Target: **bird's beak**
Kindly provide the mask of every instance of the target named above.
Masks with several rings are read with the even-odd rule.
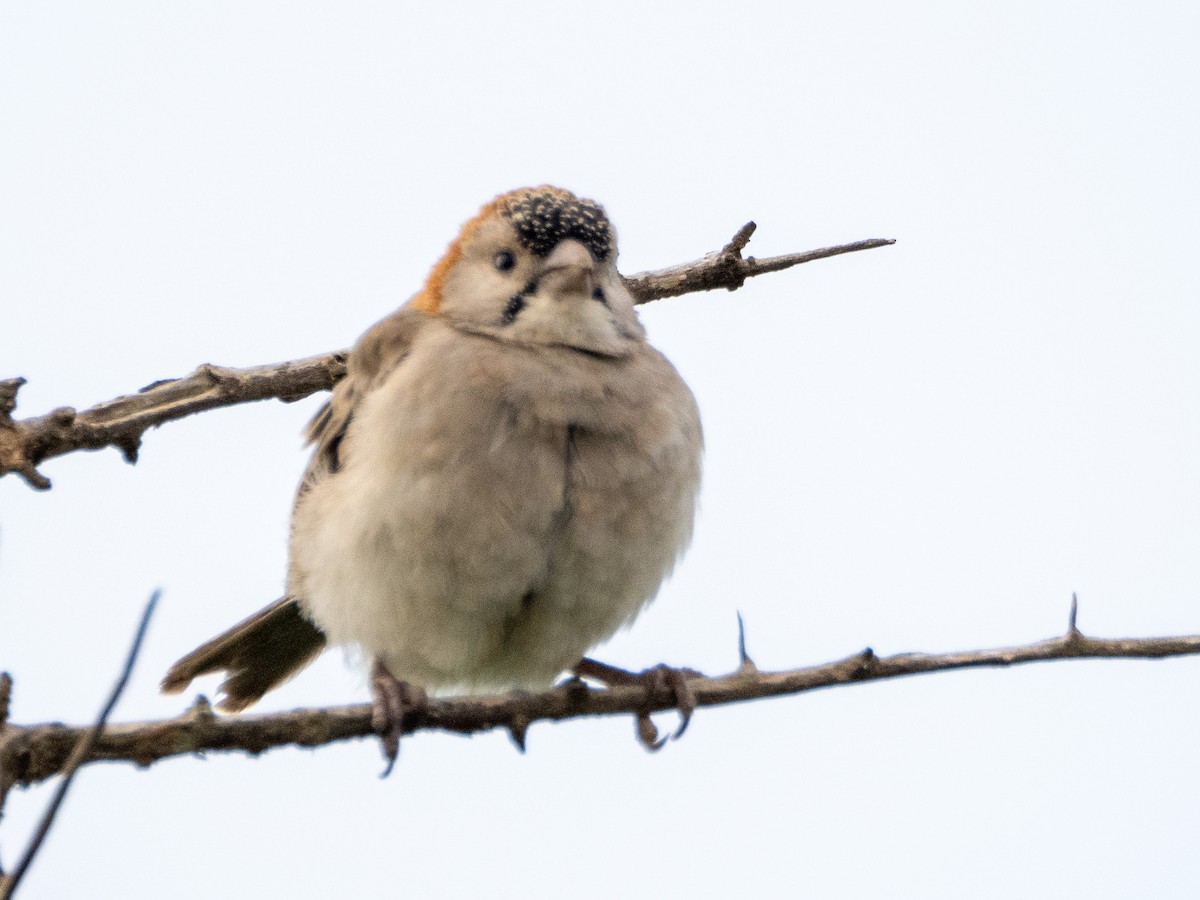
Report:
[[[566,239],[559,243],[541,265],[539,282],[549,287],[558,295],[581,294],[590,297],[594,282],[595,262],[591,254],[581,242],[573,239]]]

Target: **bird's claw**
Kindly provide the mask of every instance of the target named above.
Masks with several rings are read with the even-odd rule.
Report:
[[[631,685],[646,687],[649,701],[666,694],[674,701],[674,706],[680,714],[680,723],[672,734],[661,738],[648,709],[637,712],[635,723],[638,740],[647,751],[654,752],[660,750],[668,740],[678,739],[686,731],[697,705],[695,695],[688,683],[689,679],[703,677],[701,672],[688,668],[678,668],[660,664],[638,674],[587,658],[575,668],[576,675],[595,678],[608,686]]]
[[[403,729],[405,716],[423,710],[428,704],[428,696],[422,688],[397,679],[382,662],[376,661],[372,669],[371,684],[373,702],[371,723],[374,731],[380,735],[386,766],[380,777],[386,778],[393,769],[399,750],[399,744]]]
[[[638,742],[649,752],[656,752],[662,749],[670,738],[670,736],[660,738],[658,730],[649,713],[644,711],[636,714],[635,726]]]
[[[654,693],[665,691],[675,700],[675,706],[680,716],[680,723],[670,739],[679,739],[687,729],[697,705],[695,695],[688,683],[688,678],[701,677],[701,673],[691,669],[675,668],[661,664],[641,674],[650,680]]]

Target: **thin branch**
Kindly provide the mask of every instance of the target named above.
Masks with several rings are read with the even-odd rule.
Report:
[[[9,673],[4,672],[0,674],[0,737],[4,734],[9,715],[13,681]],[[9,786],[4,780],[2,767],[0,767],[0,820],[3,819],[4,802]],[[0,865],[0,886],[6,885],[7,880],[2,865]]]
[[[1200,654],[1200,636],[1123,639],[1091,638],[1077,631],[1023,646],[939,654],[905,653],[879,658],[869,649],[832,663],[777,672],[760,671],[745,659],[736,671],[720,677],[698,676],[687,681],[699,707],[715,706],[839,686],[963,668],[1002,667],[1034,662],[1090,658],[1160,658]],[[107,728],[89,758],[93,760],[129,761],[143,767],[169,757],[208,751],[243,751],[254,755],[286,744],[308,747],[372,735],[370,706],[357,705],[320,709],[301,709],[279,714],[216,716],[203,696],[183,716],[174,719],[117,725]],[[441,730],[466,735],[501,728],[523,740],[531,722],[663,711],[675,705],[669,691],[649,686],[618,686],[597,690],[576,679],[540,694],[513,693],[490,696],[431,699],[427,710],[406,725],[406,731]],[[0,766],[17,784],[35,784],[61,771],[82,729],[59,724],[10,726],[0,745]]]
[[[346,350],[295,361],[238,369],[205,364],[186,377],[155,382],[135,394],[118,397],[80,412],[65,406],[42,416],[15,421],[11,415],[23,377],[0,381],[0,476],[14,472],[39,491],[50,488],[52,482],[36,469],[45,460],[78,450],[95,450],[111,446],[119,448],[128,462],[135,463],[143,434],[152,427],[212,409],[268,399],[294,401],[331,387],[345,374]],[[817,259],[894,243],[890,240],[876,239],[761,260],[740,256],[754,230],[754,223],[747,223],[722,250],[686,264],[634,275],[625,280],[638,303],[691,292],[724,288],[735,291],[749,277],[780,270]]]
[[[742,286],[747,278],[787,269],[808,262],[852,252],[895,244],[892,239],[871,239],[804,252],[760,259],[749,257],[744,258],[740,255],[756,226],[751,221],[740,230],[725,248],[696,261],[651,272],[641,273],[626,278],[625,282],[640,303],[695,292],[719,289],[736,290]]]
[[[118,397],[79,413],[68,407],[58,408],[43,416],[14,421],[8,414],[14,406],[16,390],[26,381],[22,378],[0,381],[0,477],[14,471],[35,489],[48,489],[52,483],[35,468],[41,461],[77,450],[94,450],[114,445],[121,450],[127,462],[136,462],[143,432],[147,429],[203,411],[254,401],[277,398],[289,402],[332,387],[345,373],[345,351],[288,362],[239,369],[203,364],[187,377],[156,382],[135,394]]]
[[[0,674],[0,730],[2,730],[7,723],[10,709],[11,695],[13,683],[11,675],[7,671]]]
[[[161,594],[156,590],[147,603],[120,675],[95,723],[88,730],[76,729],[81,732],[62,767],[62,778],[50,801],[34,834],[11,875],[0,879],[0,900],[9,900],[32,863],[51,828],[55,818],[80,766],[89,760],[93,749],[99,740],[111,713],[127,685],[137,658],[151,617]],[[7,766],[0,766],[0,781],[7,783]]]

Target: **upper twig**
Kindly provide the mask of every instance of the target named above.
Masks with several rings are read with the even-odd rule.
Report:
[[[641,273],[625,278],[625,282],[639,303],[690,293],[723,288],[732,291],[741,287],[747,278],[771,272],[781,271],[814,260],[894,244],[893,239],[870,239],[803,252],[760,259],[741,255],[757,226],[750,221],[740,229],[725,247],[698,260],[650,272]]]
[[[52,482],[36,469],[45,460],[77,450],[93,450],[111,446],[119,448],[127,461],[135,463],[143,434],[152,427],[210,409],[275,398],[290,402],[332,387],[345,373],[347,350],[294,361],[238,369],[205,364],[186,377],[155,382],[135,394],[118,397],[80,412],[64,406],[45,415],[15,421],[11,415],[23,377],[0,381],[0,476],[15,472],[35,489],[48,489]],[[816,259],[895,243],[891,240],[877,239],[760,260],[740,256],[755,228],[748,222],[723,249],[692,262],[656,271],[636,274],[625,280],[638,303],[686,293],[723,288],[735,290],[749,277],[781,270]]]

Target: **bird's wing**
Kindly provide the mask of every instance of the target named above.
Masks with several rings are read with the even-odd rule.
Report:
[[[192,651],[173,665],[162,682],[163,692],[180,693],[197,676],[224,670],[226,677],[220,689],[223,696],[217,706],[224,711],[236,712],[257,701],[264,693],[296,674],[326,647],[325,634],[306,617],[298,599],[285,596]],[[297,493],[300,497],[319,479],[335,476],[342,464],[342,442],[358,404],[401,363],[426,314],[408,305],[379,322],[364,334],[351,352],[346,377],[336,385],[329,401],[321,408],[308,426],[307,437],[314,446],[313,456]]]
[[[342,465],[342,442],[359,403],[387,377],[405,358],[416,333],[428,316],[409,303],[376,324],[363,335],[353,349],[348,360],[346,377],[336,385],[330,398],[309,423],[306,433],[308,441],[314,445],[313,455],[300,487],[300,495],[316,480],[337,473]]]

